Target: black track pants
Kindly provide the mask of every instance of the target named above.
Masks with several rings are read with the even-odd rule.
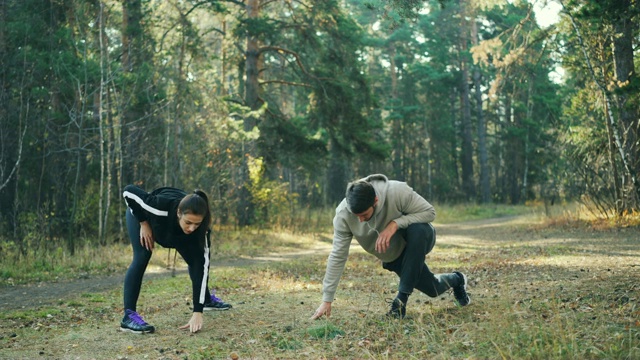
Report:
[[[436,240],[436,233],[434,227],[428,223],[417,223],[409,225],[406,229],[397,230],[407,242],[405,249],[401,255],[395,260],[391,262],[382,264],[383,268],[396,273],[400,277],[400,281],[398,291],[404,293],[411,294],[415,288],[431,297],[436,297],[451,288],[460,284],[461,280],[456,274],[451,273],[434,275],[430,270],[425,262],[425,257],[434,247]]]

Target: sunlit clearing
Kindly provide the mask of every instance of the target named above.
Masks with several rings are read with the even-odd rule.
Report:
[[[520,261],[514,261],[513,263],[515,264],[540,266],[545,265],[549,265],[566,269],[571,268],[581,269],[586,268],[593,269],[599,266],[607,267],[610,263],[609,260],[604,261],[601,256],[581,255],[555,255],[553,256],[528,258]],[[630,252],[626,255],[615,257],[617,265],[624,265],[635,266],[638,252],[634,253]]]

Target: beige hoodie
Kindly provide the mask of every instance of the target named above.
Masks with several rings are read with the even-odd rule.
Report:
[[[375,244],[379,234],[391,221],[395,221],[400,229],[404,229],[414,223],[431,223],[435,218],[435,211],[434,207],[405,183],[388,179],[385,175],[375,174],[364,178],[374,186],[378,201],[373,216],[366,222],[360,222],[357,216],[349,211],[344,200],[338,205],[333,222],[334,230],[333,247],[328,259],[326,271],[323,283],[323,301],[332,302],[348,257],[350,244],[354,237],[365,251],[375,256],[384,262],[390,262],[398,258],[404,249],[406,242],[398,232],[392,238],[389,247],[385,253],[378,253],[375,249]]]

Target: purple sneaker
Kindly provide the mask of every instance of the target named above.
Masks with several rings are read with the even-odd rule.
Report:
[[[204,311],[221,311],[228,310],[232,308],[232,305],[224,302],[219,298],[215,296],[215,290],[212,290],[210,300],[205,303],[204,306]]]
[[[127,309],[125,312],[124,318],[121,322],[120,330],[124,332],[129,332],[139,334],[149,333],[153,333],[155,330],[154,326],[147,324],[137,312]]]

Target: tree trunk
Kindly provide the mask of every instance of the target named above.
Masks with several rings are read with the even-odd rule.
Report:
[[[468,54],[468,24],[464,19],[466,15],[464,0],[460,1],[461,10],[460,43],[460,66],[461,70],[460,85],[461,92],[460,99],[462,109],[461,120],[462,143],[461,146],[462,151],[461,156],[462,180],[463,192],[467,201],[474,199],[476,195],[473,171],[473,146],[470,101],[469,73]]]
[[[8,52],[6,40],[6,30],[7,7],[8,6],[7,1],[1,0],[0,3],[0,119],[8,119],[9,111],[9,99],[8,90],[6,85],[8,82]],[[4,163],[10,160],[4,158],[5,153],[2,146],[0,146],[0,193],[5,186],[6,186],[5,181],[4,164]],[[9,129],[8,122],[4,121],[0,126],[0,141],[4,146],[9,141],[5,140],[5,133],[4,126],[7,126],[7,133]]]
[[[523,163],[522,174],[522,184],[520,192],[520,199],[526,202],[527,196],[529,168],[530,157],[529,156],[530,152],[529,147],[530,147],[530,143],[529,139],[530,129],[525,125],[527,127],[525,136],[524,141],[524,147],[522,155],[524,159]],[[532,120],[534,104],[533,99],[533,87],[535,79],[531,76],[528,80],[528,85],[525,102],[526,104],[526,112],[525,119]]]
[[[96,99],[96,103],[95,107],[97,111],[99,132],[100,174],[99,193],[98,236],[100,244],[104,244],[105,230],[105,210],[104,206],[105,202],[105,187],[109,185],[106,184],[106,163],[105,144],[104,125],[103,102],[103,97],[105,86],[105,50],[103,38],[104,30],[104,5],[101,1],[98,19],[99,30],[100,76],[100,83]]]
[[[426,165],[426,172],[427,180],[426,178],[427,186],[427,194],[426,192],[427,199],[433,199],[433,186],[432,165],[432,161],[433,147],[434,141],[432,141],[427,122],[426,120],[424,125],[425,131],[425,138],[427,141],[427,147],[426,149],[427,153],[427,157],[424,162]]]
[[[506,151],[509,159],[507,167],[509,183],[509,195],[511,205],[520,204],[522,191],[520,180],[520,176],[523,172],[524,152],[523,140],[520,135],[520,129],[522,121],[523,113],[515,104],[523,100],[518,92],[518,84],[512,84],[512,93],[510,94],[511,100],[510,118],[507,118],[507,123],[509,127],[507,147]]]
[[[86,76],[84,84],[78,83],[77,88],[76,97],[77,119],[77,125],[76,126],[78,130],[76,136],[77,147],[82,148],[84,144],[84,126],[87,102],[87,99],[92,98],[82,89],[89,89]],[[81,196],[81,188],[80,184],[81,180],[81,174],[83,173],[85,157],[81,151],[76,151],[75,156],[75,172],[73,184],[71,191],[73,197],[71,209],[69,216],[70,224],[74,224],[78,210],[78,202]],[[74,237],[77,236],[78,232],[74,232]],[[87,65],[85,62],[85,73]],[[72,237],[73,236],[69,236],[69,241]]]
[[[218,97],[229,92],[227,81],[227,63],[228,61],[227,48],[225,45],[224,41],[222,41],[221,48],[221,74],[220,85],[218,88]],[[222,20],[222,24],[221,25],[223,34],[227,32],[227,24],[226,20]]]
[[[245,92],[245,104],[252,110],[256,110],[260,107],[259,100],[259,61],[260,53],[258,40],[254,35],[250,34],[247,39],[245,69],[246,73]],[[248,165],[249,158],[256,158],[255,149],[255,141],[249,140],[243,146],[243,152],[240,179],[241,183],[238,207],[238,221],[240,226],[245,226],[249,225],[253,222],[255,209],[253,203],[248,187],[250,180]],[[246,6],[248,18],[255,19],[259,16],[259,0],[248,0]],[[247,116],[244,120],[244,131],[251,131],[257,124],[258,119],[254,116]]]
[[[512,124],[513,111],[512,104],[512,99],[510,94],[506,94],[504,104],[505,113],[504,116],[502,133],[503,135],[502,150],[503,158],[502,169],[503,185],[501,188],[503,195],[503,201],[509,201],[513,204],[513,201],[510,190],[513,186],[514,176],[512,176],[515,169],[512,168],[512,154],[516,151],[512,147],[513,143],[508,132]]]
[[[171,171],[170,183],[167,185],[174,186],[180,186],[180,175],[183,171],[180,156],[182,152],[183,110],[182,110],[185,106],[183,98],[185,90],[185,83],[184,66],[186,54],[186,45],[188,40],[183,32],[181,32],[181,42],[178,57],[178,69],[176,83],[176,91],[173,110],[173,131],[167,130],[172,134],[173,146],[169,163]]]
[[[122,113],[121,117],[122,139],[127,140],[123,146],[127,155],[125,159],[128,163],[123,166],[123,177],[127,183],[140,180],[140,177],[148,177],[152,174],[147,174],[150,158],[156,158],[156,144],[145,141],[145,137],[150,127],[149,114],[153,113],[150,99],[154,92],[152,80],[144,69],[145,63],[152,63],[152,57],[149,50],[153,45],[152,39],[145,34],[144,27],[145,21],[142,0],[129,0],[122,3],[122,52],[121,63],[123,71],[132,75],[126,77],[120,94]]]
[[[615,140],[614,139],[610,121],[606,121],[607,134],[608,138],[608,157],[612,173],[614,193],[615,199],[615,210],[617,214],[621,214],[623,211],[623,195],[621,189],[621,183],[623,179],[619,176],[618,169],[616,162]],[[609,112],[607,108],[608,103],[604,100],[605,112]]]
[[[481,82],[481,74],[478,66],[474,66],[473,71],[473,76],[475,92],[478,141],[478,147],[477,151],[478,155],[480,179],[479,183],[480,197],[480,203],[487,203],[491,202],[491,194],[488,161],[488,154],[486,140],[486,126],[484,116]],[[474,46],[478,46],[478,34],[477,23],[475,19],[471,19],[472,37],[472,42]]]
[[[457,151],[458,145],[457,136],[452,136],[451,141],[451,158],[454,165],[454,173],[453,177],[456,185],[452,186],[452,190],[458,191],[460,188],[460,175],[458,163],[457,161],[458,157]],[[453,86],[450,91],[450,97],[449,106],[450,110],[451,126],[452,129],[456,129],[457,125],[458,113],[456,109],[456,90]]]
[[[327,180],[326,184],[326,188],[324,192],[326,194],[326,205],[331,206],[336,206],[345,196],[346,185],[348,181],[346,171],[346,163],[341,150],[335,145],[336,141],[332,139],[329,143],[330,163],[326,175]]]
[[[390,71],[391,89],[391,99],[390,103],[392,109],[391,113],[392,119],[391,131],[392,131],[391,137],[393,158],[392,164],[393,172],[393,177],[396,179],[403,179],[403,155],[404,143],[402,140],[402,120],[398,113],[399,106],[398,91],[398,77],[397,68],[395,60],[396,50],[395,46],[392,43],[389,48]]]

